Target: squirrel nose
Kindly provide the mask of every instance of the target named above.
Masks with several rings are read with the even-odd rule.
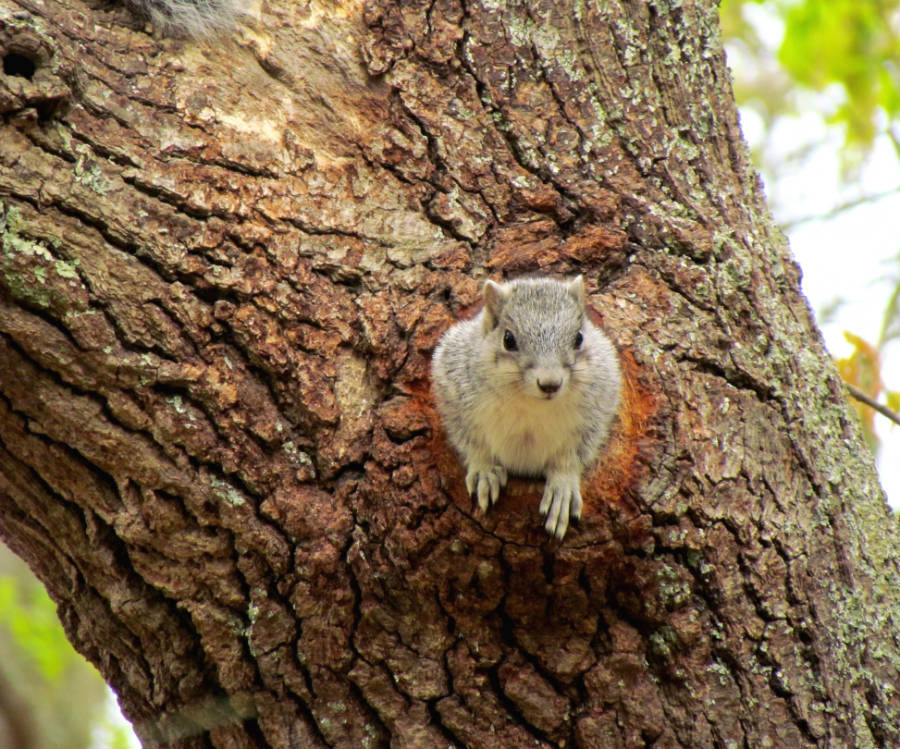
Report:
[[[562,383],[558,380],[546,380],[544,381],[538,380],[537,384],[540,390],[545,393],[550,394],[557,392],[560,388]]]

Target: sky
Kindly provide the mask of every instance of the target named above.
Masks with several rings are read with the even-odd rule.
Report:
[[[890,294],[896,283],[890,277],[898,272],[900,245],[900,192],[874,202],[861,205],[830,220],[805,222],[788,232],[791,248],[803,271],[803,290],[815,312],[823,311],[837,297],[843,301],[828,318],[818,315],[827,347],[834,356],[845,357],[852,351],[844,336],[844,331],[850,331],[871,342],[877,340]],[[881,442],[878,457],[879,474],[890,504],[900,510],[900,428],[879,414],[874,425]],[[829,154],[824,153],[813,160],[823,165],[821,169],[812,168],[805,174],[786,177],[783,189],[797,189],[797,202],[824,200],[829,180],[823,178],[829,171]],[[882,377],[887,388],[900,391],[900,342],[894,341],[884,348],[882,364]],[[893,153],[883,160],[881,173],[868,175],[864,180],[867,195],[882,192],[874,188],[893,172],[893,188],[900,186],[900,165]],[[890,144],[879,144],[879,150],[885,150]]]
[[[810,222],[792,230],[789,236],[792,249],[804,272],[803,289],[814,310],[823,310],[835,296],[845,300],[820,326],[830,352],[839,357],[849,355],[851,348],[843,336],[845,330],[853,332],[870,341],[876,340],[882,324],[882,316],[895,283],[890,281],[890,274],[897,274],[900,245],[900,193],[860,206],[833,220]],[[876,417],[875,428],[881,442],[877,457],[880,479],[892,507],[900,510],[900,428],[881,415]],[[885,347],[882,363],[882,376],[887,388],[900,391],[900,342],[894,341]],[[807,178],[810,194],[821,189],[814,174]],[[892,162],[894,169],[884,171],[899,171],[895,156]],[[900,172],[893,185],[900,185]]]
[[[841,179],[841,152],[844,136],[834,128],[828,128],[820,113],[822,100],[814,101],[811,93],[805,114],[782,119],[767,139],[766,162],[777,166],[763,177],[769,202],[777,221],[788,226],[787,233],[792,253],[803,271],[802,289],[816,315],[828,349],[836,358],[847,356],[853,349],[843,336],[847,330],[873,343],[879,338],[883,315],[900,269],[900,160],[886,136],[876,141],[873,153],[855,180],[850,185]],[[892,507],[900,510],[900,428],[879,414],[874,425],[882,444],[877,455],[880,480]],[[764,44],[771,46],[773,63],[783,32],[782,24],[761,5],[746,5],[744,14],[755,26]],[[893,341],[883,350],[882,379],[889,390],[900,390],[900,341]],[[751,108],[741,109],[741,126],[746,140],[752,147],[764,143],[763,123]],[[838,206],[864,197],[885,194],[882,198],[864,203],[826,219],[797,222],[808,217],[824,216]],[[737,81],[747,61],[740,49],[727,47],[728,62]],[[807,157],[799,161],[791,156],[804,146],[810,147]]]

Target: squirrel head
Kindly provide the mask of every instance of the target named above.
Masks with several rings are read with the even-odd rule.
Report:
[[[564,396],[571,388],[573,371],[579,359],[585,356],[587,341],[590,335],[585,316],[585,292],[583,278],[580,274],[572,280],[562,281],[546,278],[527,278],[499,284],[489,280],[484,285],[483,331],[495,362],[495,372],[499,384],[519,385],[526,394],[539,399],[550,400]]]

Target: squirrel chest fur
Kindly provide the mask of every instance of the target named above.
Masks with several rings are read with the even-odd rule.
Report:
[[[545,467],[555,456],[564,452],[586,430],[585,417],[572,394],[566,394],[555,400],[517,397],[515,391],[485,389],[482,402],[474,407],[472,414],[472,426],[484,436],[486,444],[498,461],[512,473],[528,476],[542,475]]]
[[[547,517],[545,529],[562,539],[570,518],[579,518],[582,506],[580,487],[582,473],[595,459],[608,434],[618,406],[621,378],[616,350],[604,334],[585,317],[585,286],[581,277],[567,282],[544,277],[523,279],[499,285],[488,280],[484,288],[484,308],[475,318],[455,324],[440,340],[432,362],[434,392],[448,437],[465,462],[467,486],[483,512],[497,500],[509,473],[547,478],[540,509]]]

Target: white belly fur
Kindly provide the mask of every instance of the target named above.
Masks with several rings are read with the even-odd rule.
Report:
[[[584,427],[584,415],[579,411],[577,395],[570,390],[559,397],[551,400],[518,395],[514,398],[490,398],[473,413],[476,428],[484,437],[494,457],[511,472],[526,475],[542,475],[551,461],[557,462],[559,456],[573,453],[577,450]]]

